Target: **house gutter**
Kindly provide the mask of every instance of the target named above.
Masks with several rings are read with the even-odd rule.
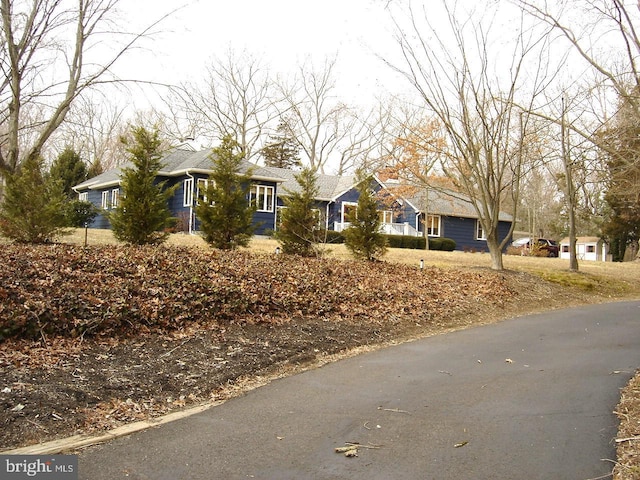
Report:
[[[328,202],[325,208],[326,209],[325,216],[325,230],[329,230],[329,207],[332,202]]]
[[[193,196],[195,185],[196,180],[190,172],[189,170],[186,170],[185,173],[188,178],[192,179],[191,188],[191,201],[189,207],[189,234],[193,234],[193,206],[194,200]]]

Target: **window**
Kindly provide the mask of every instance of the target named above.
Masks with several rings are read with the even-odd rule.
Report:
[[[109,209],[109,191],[104,191],[102,192],[101,205],[102,209]]]
[[[319,228],[325,228],[325,223],[326,221],[325,216],[323,210],[316,208],[312,208],[312,212],[315,217],[316,221],[316,226]]]
[[[78,197],[79,201],[83,201],[88,202],[88,192],[81,192],[83,193],[79,193]]]
[[[193,178],[189,178],[183,181],[183,206],[188,207],[193,206],[193,188],[194,182]]]
[[[389,210],[385,210],[383,211],[379,211],[379,218],[381,223],[386,224],[392,224],[394,219],[394,216],[393,211]]]
[[[344,202],[342,205],[342,223],[349,222],[351,216],[356,215],[357,218],[357,203],[352,203]]]
[[[587,245],[587,253],[595,253],[595,245]]]
[[[205,179],[199,178],[201,179],[197,179],[197,187],[196,200],[199,204],[200,201],[207,203],[207,197],[206,193],[209,183],[207,179]]]
[[[284,211],[287,207],[283,206],[277,206],[276,211],[276,230],[277,230],[281,228],[282,220],[282,215]]]
[[[562,245],[562,252],[565,253],[569,253],[569,245],[565,244],[566,245]]]
[[[274,212],[274,187],[262,185],[258,185],[254,184],[251,188],[250,195],[250,202],[256,206],[257,211],[266,212]]]
[[[440,229],[441,217],[438,215],[427,215],[425,223],[425,228],[428,236],[439,237],[440,235]]]
[[[481,223],[479,220],[476,220],[476,239],[479,240],[486,240],[486,236]]]
[[[113,189],[111,193],[111,208],[116,208],[118,205],[119,193],[119,189]]]

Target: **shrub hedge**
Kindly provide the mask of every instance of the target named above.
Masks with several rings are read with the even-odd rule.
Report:
[[[422,250],[426,249],[426,241],[425,237],[419,237],[399,235],[386,235],[389,247],[394,248],[415,249]],[[429,238],[429,250],[452,251],[456,249],[456,242],[452,239],[448,238]],[[344,243],[344,237],[342,232],[330,231],[326,231],[326,243],[335,244]]]

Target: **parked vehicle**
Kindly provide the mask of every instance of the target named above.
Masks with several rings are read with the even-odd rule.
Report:
[[[556,241],[549,239],[541,238],[535,239],[532,244],[530,237],[523,238],[512,241],[512,246],[521,249],[523,255],[526,254],[537,254],[537,252],[543,252],[542,256],[555,257],[559,257],[559,246]]]

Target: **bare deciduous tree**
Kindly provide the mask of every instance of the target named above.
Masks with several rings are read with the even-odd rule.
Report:
[[[640,52],[640,3],[621,0],[559,0],[555,2],[547,2],[540,0],[514,0],[523,10],[560,33],[560,37],[568,42],[571,51],[576,52],[595,76],[593,84],[605,88],[605,99],[609,100],[596,116],[597,121],[587,126],[564,121],[565,116],[556,117],[556,121],[566,129],[567,137],[573,132],[583,139],[595,145],[615,164],[618,175],[633,177],[638,169],[638,155],[627,148],[618,148],[619,144],[608,141],[610,132],[616,128],[615,123],[618,114],[606,115],[609,105],[625,106],[635,118],[640,118],[640,74],[638,63]],[[577,263],[572,261],[572,267],[577,268]],[[574,257],[573,244],[571,252]]]
[[[214,144],[229,136],[239,143],[245,159],[252,160],[258,155],[267,129],[279,120],[279,112],[273,105],[279,101],[274,97],[275,91],[268,69],[255,58],[245,52],[239,54],[230,49],[227,57],[213,60],[207,70],[207,75],[202,85],[194,84],[186,84],[175,91],[168,106],[170,111],[174,112],[174,124],[183,124],[181,128],[191,137],[201,137]],[[175,118],[180,110],[182,118]]]
[[[11,172],[16,170],[23,159],[38,156],[51,136],[61,125],[69,111],[73,102],[79,95],[102,82],[117,80],[108,75],[114,63],[156,24],[137,34],[118,35],[113,16],[119,0],[79,0],[73,3],[62,0],[0,0],[1,33],[0,40],[0,63],[3,75],[0,86],[0,171]],[[107,34],[113,41],[105,43]]]
[[[342,158],[337,170],[344,171],[354,157],[362,137],[358,133],[349,139],[360,127],[353,127],[358,123],[348,106],[334,96],[335,86],[333,72],[336,60],[326,60],[322,68],[318,69],[309,64],[303,65],[299,68],[300,75],[290,84],[280,81],[280,88],[285,101],[284,107],[291,121],[290,126],[298,142],[310,168],[323,174],[331,158],[342,150]]]
[[[514,208],[517,204],[528,118],[515,104],[520,96],[524,104],[531,105],[544,88],[545,72],[540,63],[544,57],[541,52],[545,37],[528,29],[521,16],[517,17],[520,34],[506,42],[504,29],[500,32],[501,38],[495,38],[496,6],[480,11],[464,12],[458,9],[458,4],[442,1],[440,5],[446,15],[446,25],[435,25],[430,22],[426,9],[418,12],[409,7],[404,25],[396,16],[397,42],[404,57],[404,64],[389,64],[411,83],[424,106],[442,126],[446,139],[444,170],[464,195],[471,199],[490,250],[492,269],[503,269],[502,251],[511,236],[499,234],[500,215],[505,197],[511,197]],[[533,64],[536,68],[527,70]]]
[[[638,60],[640,53],[640,38],[638,29],[640,25],[640,4],[623,0],[558,0],[551,2],[540,0],[514,0],[523,10],[551,27],[560,34],[594,71],[614,89],[618,96],[628,102],[640,114],[640,72],[638,68]]]
[[[75,100],[74,107],[69,113],[60,128],[52,137],[51,142],[56,150],[61,151],[69,145],[76,151],[91,165],[105,169],[113,168],[126,159],[126,147],[119,139],[127,132],[128,128],[125,116],[125,107],[110,102],[106,96],[99,94],[96,96],[84,94]]]

